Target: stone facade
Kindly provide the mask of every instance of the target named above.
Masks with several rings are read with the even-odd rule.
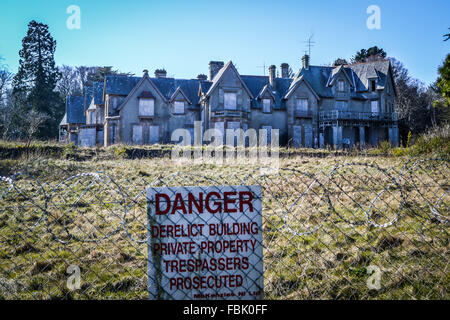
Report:
[[[173,132],[180,128],[188,129],[193,140],[195,121],[201,121],[203,132],[213,127],[225,133],[227,129],[267,129],[266,139],[270,142],[273,128],[279,130],[280,144],[296,147],[324,148],[328,145],[337,148],[357,146],[374,146],[386,139],[394,145],[398,145],[398,127],[395,106],[396,90],[390,62],[386,60],[332,67],[309,66],[309,57],[303,56],[303,67],[293,77],[289,77],[289,64],[281,64],[281,77],[276,77],[276,66],[269,66],[269,76],[240,75],[231,61],[226,64],[219,61],[210,61],[210,76],[199,75],[196,79],[181,79],[167,78],[165,70],[156,69],[154,78],[145,69],[143,77],[135,77],[114,75],[106,76],[104,83],[94,83],[93,87],[87,89],[83,99],[68,97],[67,113],[61,124],[61,128],[75,126],[68,121],[69,114],[78,121],[83,118],[85,123],[77,123],[74,132],[78,144],[85,146],[98,144],[107,146],[118,143],[133,144],[177,143],[171,139]],[[81,110],[82,114],[77,117],[72,116]],[[74,106],[81,101],[83,106]]]

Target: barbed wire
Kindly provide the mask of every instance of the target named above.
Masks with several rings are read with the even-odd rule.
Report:
[[[53,267],[55,259],[65,264],[77,259],[84,261],[86,271],[91,279],[82,290],[86,297],[105,297],[120,291],[122,287],[135,287],[135,297],[145,297],[145,245],[147,241],[147,188],[200,186],[204,190],[221,186],[260,186],[262,191],[263,240],[264,254],[264,276],[269,297],[323,297],[317,293],[320,289],[306,280],[319,277],[330,286],[327,291],[330,297],[339,298],[342,293],[334,286],[345,286],[352,293],[354,289],[351,285],[335,279],[328,272],[320,273],[333,267],[340,267],[352,252],[357,255],[351,266],[364,265],[372,252],[379,254],[390,248],[395,248],[405,241],[411,244],[420,242],[423,247],[411,245],[410,256],[405,256],[403,263],[395,271],[386,266],[393,292],[399,287],[411,284],[416,287],[421,280],[407,270],[408,261],[421,258],[428,266],[424,272],[435,280],[436,286],[444,281],[443,287],[427,292],[426,297],[449,298],[447,269],[449,250],[449,159],[408,159],[400,169],[380,167],[376,164],[359,162],[338,163],[328,172],[311,172],[302,169],[281,168],[276,172],[267,168],[258,168],[245,174],[240,173],[204,175],[197,175],[180,171],[148,180],[144,177],[131,181],[126,177],[118,177],[106,172],[84,172],[72,175],[55,183],[55,176],[48,182],[42,182],[31,174],[20,172],[9,177],[0,177],[0,242],[6,253],[0,255],[0,296],[15,297],[32,292],[33,297],[50,297],[54,289],[44,292],[33,287],[24,290],[20,281],[28,282],[41,272],[45,272],[45,264]],[[21,254],[38,250],[41,254],[27,260],[13,259]],[[311,266],[300,273],[294,268],[298,263]],[[51,254],[62,251],[68,251],[63,260]],[[98,292],[91,294],[95,283],[102,283]],[[117,280],[119,284],[111,282],[125,273],[128,280]],[[44,282],[49,285],[58,280],[59,275]],[[107,253],[110,249],[118,252],[118,258]],[[33,241],[47,249],[37,249],[32,245]],[[406,295],[415,298],[422,296],[421,292]],[[301,258],[301,262],[289,262],[295,257]],[[345,252],[339,248],[346,245],[350,252]],[[98,263],[90,267],[89,258]],[[106,281],[102,275],[105,271],[109,275]],[[59,287],[65,297],[70,294]],[[297,279],[290,278],[290,274],[297,274]],[[426,255],[422,250],[429,250],[430,257]],[[436,275],[443,275],[442,279],[436,279]],[[384,265],[387,258],[378,262]]]

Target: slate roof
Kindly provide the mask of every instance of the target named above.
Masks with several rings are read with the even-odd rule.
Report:
[[[163,78],[150,78],[152,81],[168,101],[179,86],[181,89],[193,105],[198,105],[199,101],[199,94],[198,96],[199,85],[201,81],[197,79],[185,79]]]
[[[275,91],[271,86],[270,88],[269,77],[267,76],[262,76],[244,75],[240,76],[244,82],[251,92],[254,97],[258,97],[264,87],[267,85],[271,91],[275,98],[274,109],[284,109],[285,105],[282,99],[288,90],[292,79],[286,78],[275,78]],[[252,108],[262,108],[261,101],[260,99],[253,99],[252,102]]]
[[[368,91],[369,79],[376,76],[378,80],[378,89],[383,89],[385,84],[390,64],[388,60],[383,60],[335,67],[325,66],[310,66],[308,70],[302,68],[293,79],[287,78],[275,78],[275,89],[270,87],[268,76],[240,75],[242,82],[247,88],[249,92],[254,98],[251,102],[253,108],[261,108],[261,101],[257,98],[265,86],[268,86],[275,98],[275,109],[285,109],[285,104],[283,98],[300,77],[304,78],[320,98],[334,98],[331,85],[329,85],[334,76],[342,69],[352,84],[353,88],[350,96],[355,99],[366,99],[364,93]],[[232,63],[230,62],[221,68],[212,81],[208,81],[196,79],[154,78],[150,78],[154,84],[165,98],[169,101],[179,87],[194,106],[199,106],[199,93],[209,94],[212,88],[218,81],[227,68]],[[121,75],[110,75],[105,77],[105,83],[94,82],[93,91],[94,100],[95,104],[100,104],[100,99],[103,104],[103,98],[104,94],[109,94],[127,96],[139,82],[143,78]]]
[[[87,110],[89,107],[92,101],[93,97],[93,87],[91,86],[87,86],[85,87],[84,104],[84,110]]]
[[[334,97],[330,86],[327,85],[342,67],[356,89],[356,91],[352,91],[352,98],[361,99],[365,99],[363,93],[368,91],[369,79],[377,76],[377,89],[383,89],[386,83],[386,79],[389,71],[390,62],[387,60],[381,60],[379,61],[367,62],[354,64],[341,67],[317,66],[310,66],[308,70],[303,68],[295,75],[295,79],[303,76],[308,82],[317,94],[321,97],[330,98]]]
[[[105,77],[105,94],[118,95],[124,95],[124,96],[128,95],[131,91],[141,79],[141,77],[135,77],[123,75],[109,75]]]
[[[93,85],[93,90],[94,104],[99,105],[104,104],[103,98],[104,82],[94,82]]]
[[[67,123],[78,124],[82,124],[86,123],[86,119],[84,113],[84,97],[82,96],[67,96],[66,101],[66,107]]]
[[[363,63],[354,64],[349,66],[355,74],[355,79],[357,87],[357,91],[367,91],[369,84],[368,79],[372,77],[378,77],[377,89],[384,89],[386,81],[390,66],[389,60],[381,60],[379,61],[375,61]]]
[[[196,79],[185,79],[163,78],[150,78],[151,80],[161,93],[168,101],[174,93],[179,86],[183,92],[191,102],[194,105],[198,105],[199,99],[198,91],[199,89],[200,80]],[[129,94],[142,78],[143,77],[133,77],[121,76],[115,75],[117,76],[107,76],[105,79],[105,94],[110,94],[126,96]]]
[[[202,93],[206,94],[210,88],[212,84],[212,82],[210,81],[200,81],[200,89]]]

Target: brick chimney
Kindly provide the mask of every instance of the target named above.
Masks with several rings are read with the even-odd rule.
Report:
[[[201,81],[205,81],[207,80],[207,76],[204,74],[199,74],[197,77],[197,79]]]
[[[276,67],[275,65],[271,65],[270,67],[269,65],[269,82],[272,88],[275,88],[275,83],[276,71]]]
[[[303,67],[305,70],[309,70],[310,63],[310,59],[309,55],[307,55],[305,54],[302,58],[302,63]]]
[[[210,61],[209,63],[210,77],[210,81],[212,81],[215,76],[224,65],[224,62],[220,61]]]
[[[282,63],[280,67],[281,69],[281,77],[284,78],[289,78],[289,64],[287,63]]]
[[[154,73],[156,79],[157,78],[166,78],[167,73],[165,69],[156,69]]]

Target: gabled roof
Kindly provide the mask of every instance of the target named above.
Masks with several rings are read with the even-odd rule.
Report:
[[[273,92],[274,91],[270,84],[266,84],[262,89],[258,95],[257,94],[256,99],[259,99],[263,97],[263,96],[266,91],[269,92],[270,96],[275,100],[275,96]]]
[[[66,105],[67,123],[79,124],[83,124],[87,121],[86,120],[84,113],[84,97],[82,96],[67,96],[66,101]]]
[[[199,95],[198,93],[200,80],[196,79],[185,79],[163,78],[151,78],[151,79],[165,97],[167,101],[170,101],[172,96],[179,87],[185,95],[188,101],[193,105],[197,105],[199,101]]]
[[[378,77],[377,85],[377,89],[383,90],[386,83],[387,76],[390,72],[392,78],[391,66],[389,60],[381,60],[377,61],[367,62],[342,66],[334,68],[329,66],[310,66],[307,70],[303,68],[294,76],[294,83],[298,78],[302,77],[307,81],[318,95],[323,98],[332,98],[334,97],[332,89],[329,85],[338,73],[343,71],[349,81],[353,86],[353,90],[351,92],[351,97],[358,99],[366,99],[363,93],[368,91],[369,79],[374,76]]]
[[[130,100],[132,95],[138,91],[145,81],[148,81],[155,90],[166,103],[168,99],[161,93],[161,91],[156,86],[147,74],[145,74],[127,94],[125,99],[121,104],[117,110],[121,110],[126,103]],[[137,78],[135,77],[129,77],[132,78]],[[124,92],[126,91],[121,91]]]
[[[330,86],[334,85],[335,82],[337,78],[338,74],[343,74],[351,86],[352,87],[354,87],[354,85],[353,81],[350,77],[348,73],[350,72],[351,73],[352,72],[351,69],[346,70],[343,65],[339,65],[339,66],[333,68],[327,85]]]
[[[261,93],[266,85],[274,97],[274,109],[284,109],[285,107],[284,103],[282,98],[287,91],[293,79],[287,78],[275,78],[275,91],[270,85],[268,76],[241,75],[241,77],[255,98]],[[250,102],[252,103],[252,108],[261,108],[261,104],[259,99],[254,99]]]
[[[314,89],[306,79],[303,75],[294,80],[291,85],[288,92],[287,92],[283,98],[285,99],[289,99],[289,98],[292,94],[298,87],[301,83],[305,83],[305,85],[309,88],[316,98],[318,100],[320,100],[320,98],[316,91]]]
[[[188,104],[192,104],[190,100],[184,92],[181,87],[182,86],[178,86],[174,93],[172,94],[170,98],[170,102],[173,102],[175,99],[178,93],[181,93],[185,99],[188,103]]]
[[[222,67],[212,80],[212,84],[207,93],[205,97],[209,97],[211,94],[215,89],[220,82],[225,72],[229,69],[231,69],[235,74],[250,97],[252,99],[254,99],[254,96],[249,89],[241,77],[231,61],[230,61],[223,67]]]
[[[354,72],[355,76],[356,87],[356,91],[360,92],[363,91],[367,91],[369,87],[369,79],[374,77],[378,77],[377,85],[377,89],[384,89],[386,82],[387,76],[391,68],[389,60],[377,60],[379,61],[374,61],[349,65],[349,68]]]
[[[303,77],[313,89],[314,92],[319,96],[323,98],[325,97],[330,98],[334,97],[331,87],[327,86],[333,68],[326,66],[310,66],[307,70],[303,68],[295,75],[293,83],[299,78]]]

